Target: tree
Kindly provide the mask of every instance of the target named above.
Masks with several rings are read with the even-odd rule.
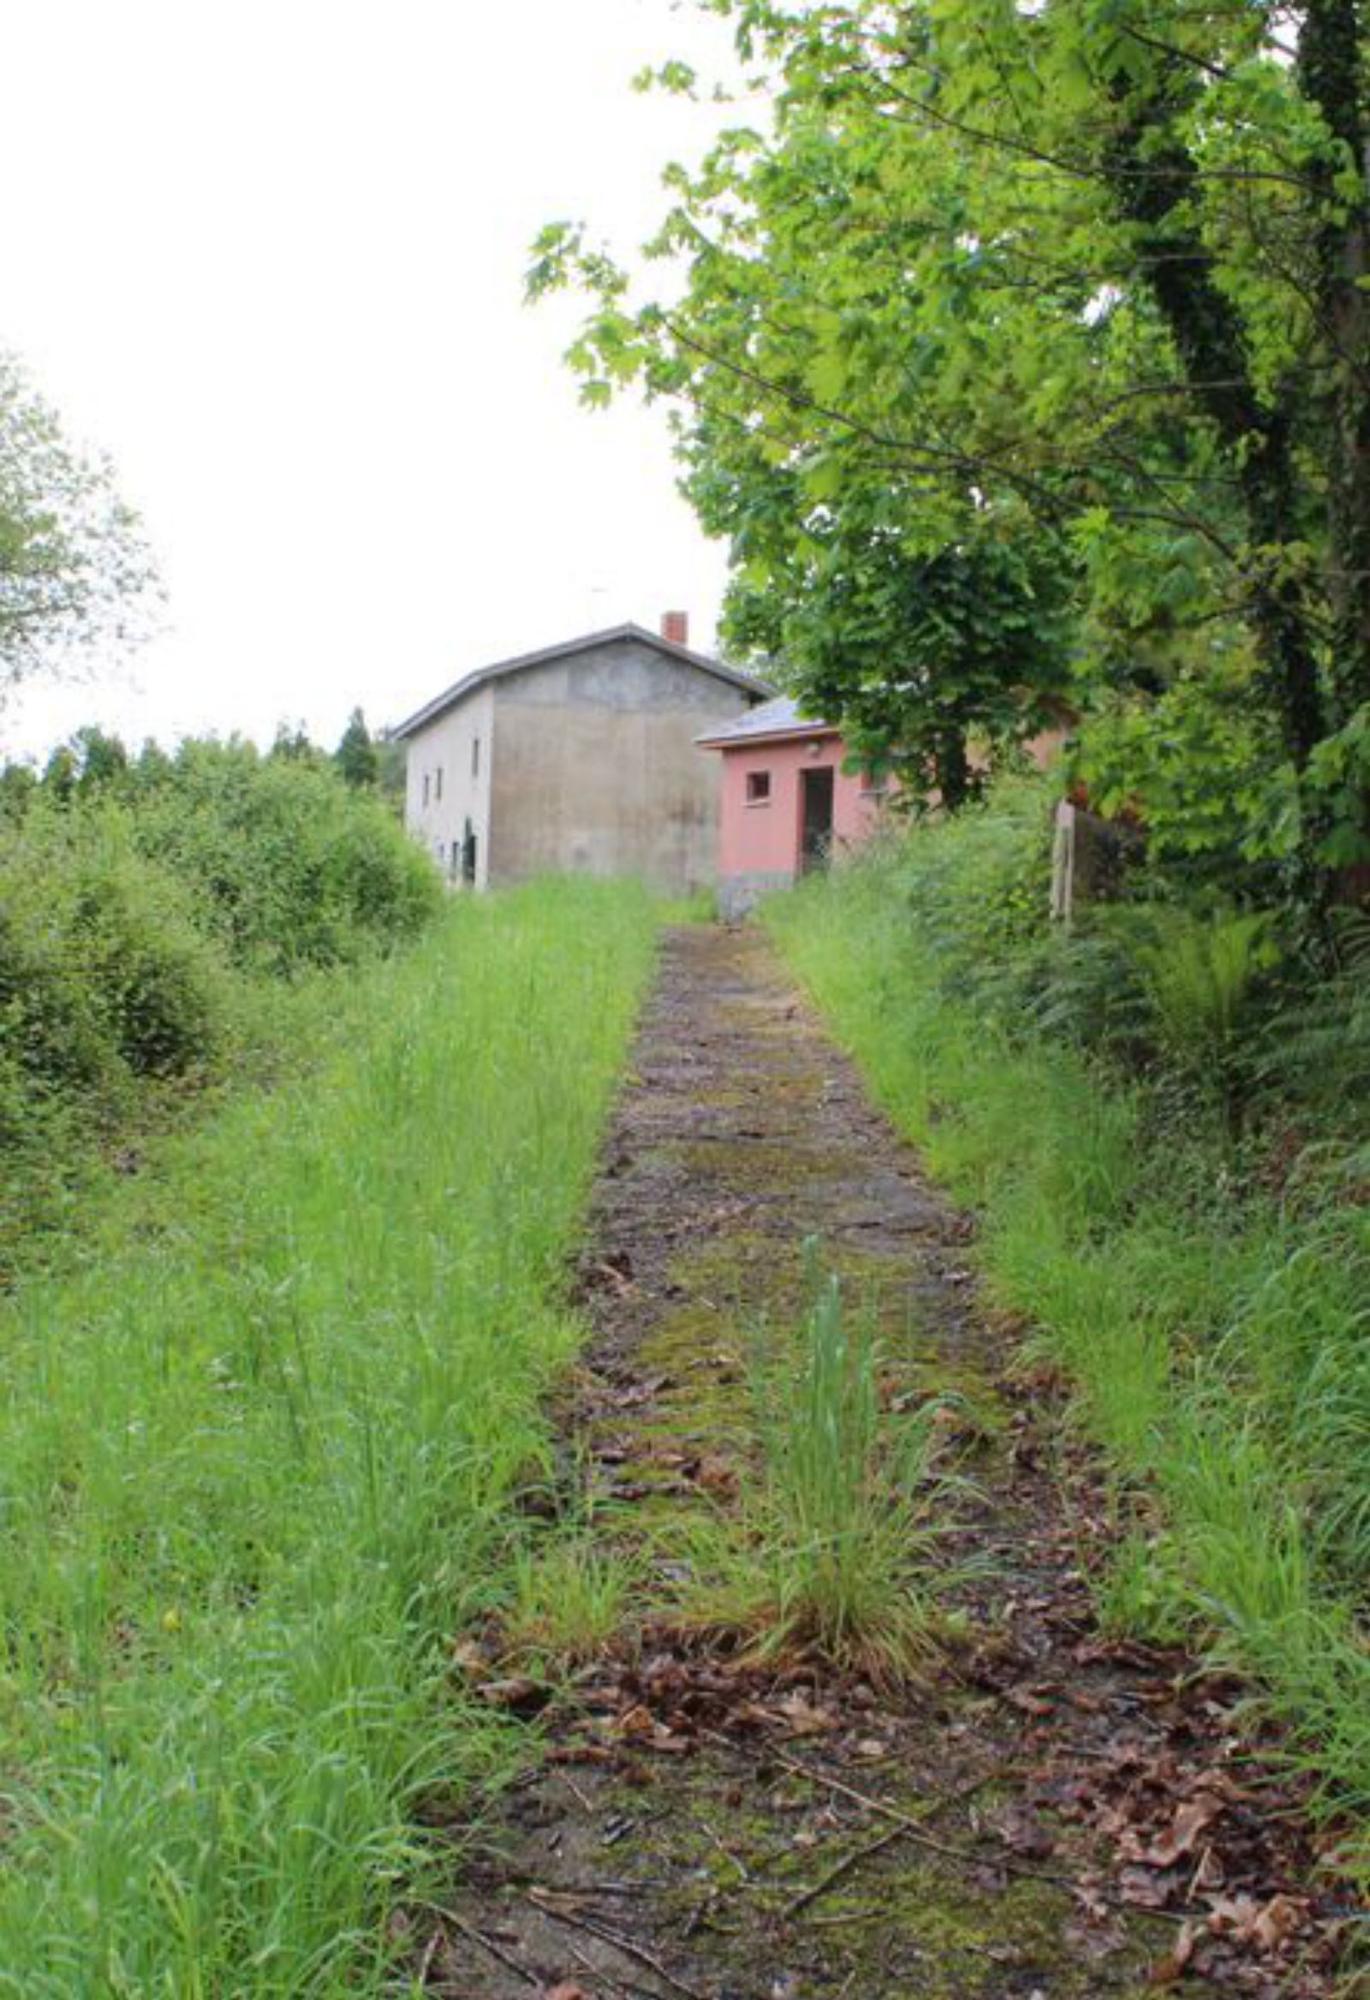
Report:
[[[72,740],[72,748],[80,765],[79,790],[83,795],[117,787],[127,778],[129,763],[127,751],[119,736],[105,731],[96,725],[87,725],[77,731]]]
[[[1245,687],[1262,787],[1260,843],[1299,892],[1370,850],[1370,304],[1366,295],[1365,54],[1353,0],[1312,0],[1294,20],[1276,5],[1208,6],[1184,0],[1053,0],[1029,10],[986,0],[776,6],[760,0],[707,0],[734,21],[747,87],[766,107],[761,123],[726,132],[696,169],[670,171],[673,204],[649,250],[683,277],[645,299],[580,226],[554,225],[540,238],[529,280],[534,293],[575,281],[595,302],[571,356],[593,404],[633,381],[672,403],[685,492],[734,554],[730,627],[745,635],[751,606],[775,593],[781,642],[802,654],[804,609],[792,583],[879,494],[902,550],[934,565],[975,530],[976,546],[1069,549],[1086,690],[1096,707],[1141,721],[1126,738],[1145,792],[1151,717],[1182,690],[1201,707],[1211,678]],[[678,63],[658,79],[673,90],[696,87]]]
[[[379,776],[379,757],[361,708],[357,706],[352,712],[334,755],[334,764],[345,781],[353,787],[375,787]]]
[[[869,768],[897,771],[903,795],[955,811],[979,794],[988,771],[1001,755],[1061,719],[1071,695],[1067,566],[1061,551],[1049,538],[1002,532],[1000,523],[968,513],[961,535],[928,548],[896,487],[858,493],[849,488],[825,520],[812,520],[802,543],[769,565],[761,588],[733,584],[727,628],[743,646],[782,654],[786,677],[808,713],[840,717],[850,752]]]
[[[312,743],[302,719],[292,724],[283,718],[277,722],[276,732],[268,756],[271,760],[317,764],[326,761],[326,753]]]
[[[95,648],[118,648],[140,635],[155,588],[154,568],[135,515],[118,497],[108,461],[80,453],[65,440],[55,413],[36,395],[13,359],[0,353],[0,691],[41,668],[56,668]]]

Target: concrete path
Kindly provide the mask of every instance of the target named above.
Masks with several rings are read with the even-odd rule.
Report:
[[[672,931],[603,1159],[578,1286],[594,1335],[563,1412],[564,1468],[558,1492],[529,1496],[552,1544],[576,1520],[602,1559],[636,1566],[620,1628],[588,1658],[528,1669],[497,1631],[465,1654],[476,1697],[541,1712],[526,1775],[477,1821],[458,1824],[459,1874],[443,1917],[414,1913],[430,1991],[509,2000],[535,1992],[565,2000],[786,2000],[1139,1995],[1182,1979],[1186,1993],[1326,1993],[1298,1840],[1271,1847],[1229,1688],[1198,1677],[1185,1657],[1113,1641],[1097,1630],[1088,1576],[1105,1551],[1108,1509],[1088,1457],[1065,1440],[1055,1384],[1020,1367],[1016,1333],[976,1301],[971,1219],[947,1203],[880,1115],[757,929]],[[700,1618],[698,1593],[720,1535],[733,1534],[756,1470],[753,1350],[788,1336],[802,1312],[804,1242],[814,1237],[854,1309],[879,1321],[884,1399],[899,1410],[937,1399],[944,1468],[958,1483],[932,1563],[969,1572],[942,1593],[947,1641],[923,1681],[898,1686],[798,1651],[759,1661],[747,1632]],[[1297,1900],[1300,1922],[1269,1950],[1214,1911],[1266,1911]]]

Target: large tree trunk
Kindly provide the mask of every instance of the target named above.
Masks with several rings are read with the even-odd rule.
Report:
[[[1139,250],[1156,302],[1177,349],[1197,406],[1212,422],[1225,448],[1244,507],[1251,553],[1245,582],[1251,599],[1251,622],[1270,695],[1291,760],[1300,771],[1326,730],[1317,659],[1303,586],[1278,559],[1279,546],[1296,537],[1297,481],[1288,416],[1263,405],[1254,387],[1242,325],[1236,310],[1215,282],[1212,258],[1184,210],[1197,178],[1196,164],[1186,145],[1173,133],[1158,146],[1155,140],[1171,123],[1190,85],[1187,75],[1178,81],[1179,103],[1166,94],[1165,84],[1137,97],[1126,84],[1118,88],[1125,118],[1104,167],[1119,214],[1139,227]]]
[[[1322,335],[1328,349],[1330,599],[1334,616],[1330,678],[1334,727],[1370,698],[1370,295],[1362,288],[1370,269],[1370,204],[1367,200],[1366,127],[1361,85],[1362,57],[1357,0],[1308,0],[1300,39],[1297,76],[1302,93],[1319,108],[1333,138],[1346,150],[1342,162],[1330,158],[1312,169],[1324,215],[1317,234],[1317,295]],[[1352,169],[1361,183],[1359,198],[1352,202],[1333,185],[1338,164]]]

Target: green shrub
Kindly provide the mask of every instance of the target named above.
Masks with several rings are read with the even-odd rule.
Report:
[[[127,1075],[176,1075],[213,1060],[219,1038],[225,968],[220,954],[197,926],[192,900],[162,868],[136,853],[125,818],[112,811],[47,812],[34,811],[0,856],[0,1045],[38,1089],[64,1086],[108,1091],[116,1098]]]
[[[24,790],[22,807],[6,815],[0,855],[0,1137],[7,1159],[0,1199],[0,1245],[8,1253],[37,1222],[62,1220],[74,1193],[114,1135],[165,1111],[185,1087],[221,1069],[231,1045],[242,1052],[242,1022],[266,1023],[268,982],[380,955],[415,937],[442,906],[439,876],[377,796],[347,786],[329,766],[307,759],[260,757],[248,745],[191,743],[172,758],[146,752],[132,766],[122,761],[110,783]]]
[[[377,796],[346,785],[332,768],[302,759],[259,756],[249,744],[189,743],[140,790],[132,816],[133,834],[142,852],[168,866],[196,897],[205,921],[241,966],[286,977],[314,967],[353,962],[414,939],[441,907],[442,887],[437,872]]]
[[[1230,1123],[1238,1124],[1260,978],[1277,959],[1265,918],[1255,913],[1217,915],[1204,920],[1176,910],[1155,913],[1153,939],[1139,943],[1136,954],[1159,1048],[1179,1074],[1219,1100]]]

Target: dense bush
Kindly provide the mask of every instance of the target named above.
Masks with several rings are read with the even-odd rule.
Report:
[[[165,864],[196,893],[207,921],[238,963],[266,972],[291,974],[309,967],[351,962],[413,938],[435,914],[443,894],[436,872],[373,791],[347,785],[329,765],[308,756],[259,756],[249,744],[190,743],[149,776],[135,766],[130,790],[134,836],[142,852]]]
[[[150,746],[135,760],[88,732],[41,780],[0,785],[0,1140],[6,1166],[0,1189],[0,1265],[18,1234],[59,1217],[99,1148],[221,1068],[271,982],[381,954],[414,937],[442,903],[439,877],[374,791],[348,785],[326,761],[313,755],[261,757],[246,744],[189,743],[172,758]]]
[[[1165,863],[1137,862],[1122,879],[1120,899],[1083,906],[1070,926],[1047,923],[1053,791],[1040,781],[1004,783],[981,810],[890,844],[878,861],[884,891],[904,911],[917,936],[922,964],[947,1002],[968,1005],[1012,1040],[1044,1041],[1083,1052],[1113,1085],[1142,1087],[1149,1124],[1247,1141],[1254,1165],[1263,1146],[1298,1144],[1363,1140],[1370,1089],[1370,917],[1343,911],[1317,953],[1275,912],[1224,902],[1210,884],[1180,878]]]
[[[222,955],[197,921],[194,900],[165,869],[137,852],[124,814],[113,811],[71,814],[42,810],[30,813],[0,854],[0,1046],[36,1088],[84,1087],[115,1094],[125,1076],[175,1076],[214,1059],[219,1036],[225,966]]]

